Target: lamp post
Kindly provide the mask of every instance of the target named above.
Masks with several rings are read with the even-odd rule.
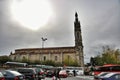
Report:
[[[42,36],[41,40],[42,38],[42,48],[44,48],[44,43],[47,39],[48,38],[43,38]]]
[[[44,43],[47,39],[48,38],[43,38],[42,36],[41,40],[42,39],[42,51],[43,49],[44,47]],[[42,52],[41,55],[41,66],[42,64],[42,56],[43,50]]]

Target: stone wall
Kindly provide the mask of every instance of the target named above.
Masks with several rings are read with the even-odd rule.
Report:
[[[73,47],[57,47],[55,48],[34,48],[20,49],[15,50],[15,53],[11,54],[10,56],[12,60],[19,60],[19,61],[23,59],[24,58],[29,60],[32,61],[38,60],[39,61],[52,60],[53,61],[62,63],[66,58],[69,58],[75,60],[76,58],[75,53],[76,55],[75,48]]]

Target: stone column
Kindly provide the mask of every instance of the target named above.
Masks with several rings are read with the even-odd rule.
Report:
[[[61,65],[63,62],[63,52],[61,52]]]
[[[49,60],[51,60],[51,53],[49,51]]]

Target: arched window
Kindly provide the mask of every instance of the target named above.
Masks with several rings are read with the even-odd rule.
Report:
[[[44,61],[46,61],[46,56],[44,56]]]
[[[55,55],[55,61],[59,60],[58,59],[57,55],[56,57]]]

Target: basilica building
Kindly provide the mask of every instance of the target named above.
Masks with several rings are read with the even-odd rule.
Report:
[[[11,59],[15,61],[19,61],[25,59],[29,60],[30,61],[45,61],[50,60],[61,63],[62,65],[64,61],[67,60],[70,62],[72,61],[76,61],[79,65],[79,66],[83,67],[84,66],[84,62],[83,49],[82,36],[81,32],[81,28],[80,21],[78,19],[78,15],[76,11],[75,15],[74,28],[75,44],[75,46],[60,47],[56,47],[40,48],[28,48],[20,49],[16,49],[14,53],[10,53],[10,55],[9,55]]]

